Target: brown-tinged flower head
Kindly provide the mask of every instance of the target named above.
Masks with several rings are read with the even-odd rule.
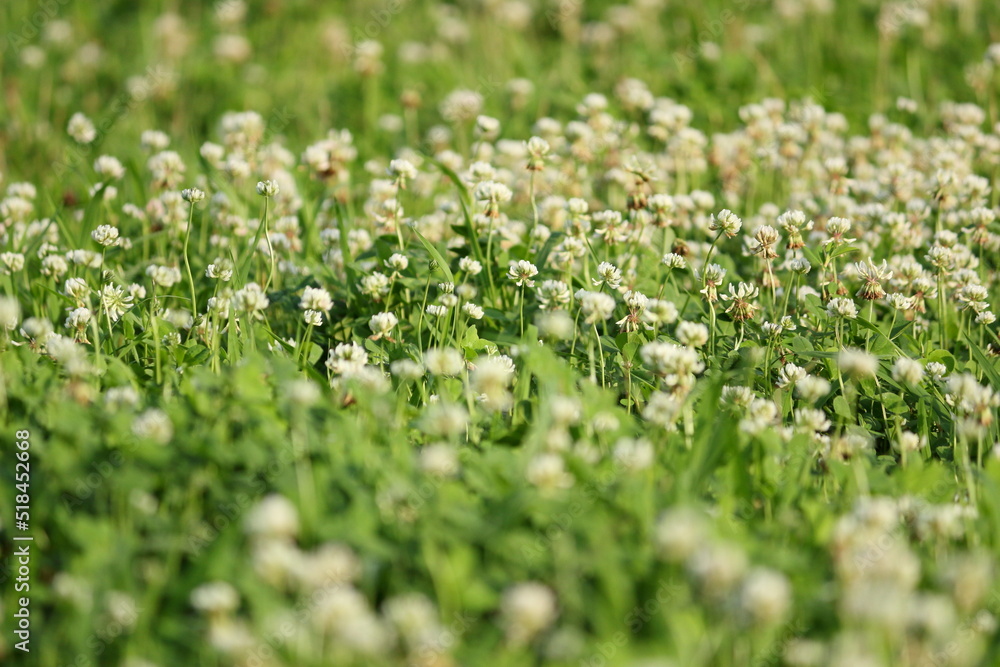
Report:
[[[484,212],[488,217],[495,218],[499,217],[499,204],[510,201],[512,197],[512,191],[505,184],[490,180],[486,180],[477,185],[474,192],[475,197],[480,203],[484,204]]]
[[[545,159],[550,151],[550,144],[544,139],[537,136],[533,136],[526,142],[526,146],[529,157],[526,167],[528,171],[541,171],[544,169]]]
[[[710,221],[709,228],[713,231],[720,231],[730,238],[735,237],[742,227],[742,220],[734,213],[728,209],[723,209],[717,214],[712,216]]]
[[[700,292],[709,303],[713,303],[718,301],[717,289],[721,284],[727,271],[718,264],[708,264],[702,272],[701,279],[704,288]]]
[[[808,221],[804,212],[799,210],[788,210],[776,218],[778,223],[784,231],[788,239],[786,248],[791,249],[802,248],[805,244],[802,232],[811,230],[813,226],[813,221]]]
[[[674,200],[670,195],[664,194],[655,194],[648,197],[646,203],[647,209],[652,216],[652,221],[655,226],[661,228],[673,225],[674,221],[672,215],[676,207]]]
[[[760,307],[752,302],[759,294],[759,289],[752,284],[740,282],[737,288],[730,282],[728,295],[722,295],[722,299],[731,303],[725,310],[737,321],[743,321],[748,319],[752,319],[755,313]]]
[[[759,256],[763,259],[768,260],[777,258],[778,254],[775,250],[775,246],[780,237],[777,231],[769,225],[763,225],[757,229],[753,236],[752,253]]]
[[[856,295],[860,299],[869,301],[880,299],[886,296],[886,292],[882,287],[882,283],[891,279],[893,275],[885,260],[880,265],[876,265],[870,257],[865,263],[860,262],[855,264],[856,269],[864,281],[862,286],[858,291]]]

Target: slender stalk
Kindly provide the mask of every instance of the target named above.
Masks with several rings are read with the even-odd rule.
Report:
[[[593,329],[597,346],[597,352],[600,359],[601,375],[601,384],[602,388],[606,386],[605,361],[599,333],[595,322],[593,326]]]
[[[185,233],[184,246],[183,248],[184,262],[188,280],[191,298],[192,317],[197,318],[198,312],[196,292],[189,257],[189,245],[191,233],[191,229],[193,224],[194,202],[191,202],[189,206],[189,214],[187,227]]]
[[[264,229],[264,237],[267,243],[270,269],[268,279],[262,291],[266,294],[274,278],[276,262],[275,259],[274,251],[270,237],[268,226],[269,216],[268,217],[269,207],[269,197],[266,197],[263,221]]]
[[[160,342],[158,330],[158,319],[157,315],[158,307],[158,301],[156,293],[156,285],[154,281],[151,289],[152,305],[150,313],[151,325],[153,335],[154,351],[155,359],[154,357],[155,380],[158,385],[161,381]]]

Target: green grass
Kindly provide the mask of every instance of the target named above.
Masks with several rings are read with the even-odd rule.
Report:
[[[3,530],[0,658],[24,665],[991,665],[998,660],[1000,517],[999,337],[990,316],[998,298],[998,68],[984,53],[1000,38],[996,5],[899,4],[929,13],[927,25],[879,35],[893,20],[881,2],[845,2],[797,18],[759,1],[679,3],[536,2],[526,26],[505,25],[500,3],[360,2],[325,8],[291,0],[250,6],[244,20],[224,29],[214,15],[239,3],[194,3],[183,12],[183,40],[164,3],[7,3],[0,11],[0,173],[0,419],[4,434],[0,526]],[[31,653],[17,650],[11,622],[19,603],[14,536],[31,534]],[[452,119],[441,103],[457,89],[476,91],[500,131],[484,138],[474,118]],[[16,527],[17,458],[30,431],[30,529]],[[155,173],[158,149],[140,145],[144,130],[162,130],[185,167],[181,175]],[[239,64],[212,55],[220,33],[246,35],[252,54]],[[354,46],[367,37],[384,47],[378,74],[359,74]],[[529,172],[525,141],[537,134],[551,145],[539,171]],[[66,127],[77,112],[93,121],[96,137],[77,142]],[[118,313],[99,297],[106,285],[130,295]],[[523,259],[538,272],[517,286],[507,267]],[[110,225],[128,242],[101,246],[91,234]],[[436,54],[423,63],[406,62],[407,41]],[[122,176],[94,168],[102,154],[120,160]],[[522,101],[507,90],[514,77],[535,84]],[[235,112],[254,111],[243,130],[226,129]],[[274,180],[280,192],[260,197],[257,182]],[[179,194],[190,187],[208,193],[192,204]],[[384,312],[397,324],[376,332]],[[204,142],[222,146],[218,164]]]

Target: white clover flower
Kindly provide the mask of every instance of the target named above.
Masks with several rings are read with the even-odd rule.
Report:
[[[621,271],[611,263],[607,262],[601,262],[597,268],[598,278],[592,280],[595,287],[605,284],[611,289],[616,289],[620,286],[622,278]]]
[[[369,327],[373,333],[372,339],[377,340],[388,335],[391,331],[398,323],[398,319],[392,312],[385,312],[373,315],[369,320]]]
[[[244,529],[251,537],[262,540],[289,540],[295,537],[299,531],[299,519],[297,510],[293,503],[283,496],[276,494],[271,494],[262,499],[258,504],[249,511],[244,523]]]
[[[452,92],[441,102],[439,109],[442,116],[447,122],[456,123],[472,120],[477,117],[482,109],[483,97],[480,93],[469,90],[460,89]]]
[[[456,376],[462,373],[466,366],[465,360],[460,351],[453,348],[430,348],[424,354],[424,365],[428,372],[433,375],[448,376]]]
[[[614,460],[626,470],[632,472],[644,470],[650,467],[654,460],[654,449],[652,443],[646,439],[622,438],[616,443],[612,453]]]
[[[545,280],[537,288],[537,295],[540,306],[544,309],[558,308],[568,304],[571,298],[571,293],[569,285],[560,280]]]
[[[924,369],[922,364],[918,361],[904,357],[899,357],[893,365],[892,374],[893,379],[899,382],[912,385],[918,385],[922,382],[924,374]]]
[[[861,377],[874,376],[878,368],[878,359],[874,356],[862,350],[854,348],[848,348],[841,351],[838,356],[838,364],[841,371],[847,375],[860,378]]]
[[[704,286],[700,292],[708,302],[713,303],[718,300],[717,288],[721,285],[726,274],[727,270],[717,264],[708,264],[704,269],[699,278]]]
[[[93,165],[95,173],[107,180],[119,180],[123,178],[125,174],[125,168],[118,159],[107,155],[102,155],[97,158]]]
[[[806,370],[793,363],[786,363],[780,370],[777,385],[780,388],[785,388],[794,384],[808,375]]]
[[[550,144],[544,139],[537,136],[533,136],[524,144],[530,157],[526,168],[530,171],[539,171],[543,169],[545,158],[551,150]]]
[[[664,324],[670,324],[676,321],[679,316],[679,312],[676,306],[673,302],[662,299],[650,299],[642,313],[642,318],[647,322],[655,325]]]
[[[963,310],[971,310],[977,313],[981,312],[989,308],[989,291],[987,287],[975,283],[971,283],[963,286],[959,291],[956,297]]]
[[[828,303],[826,309],[829,316],[834,318],[847,319],[855,319],[858,315],[858,310],[854,300],[847,298],[833,298]]]
[[[426,313],[435,317],[442,317],[446,315],[448,311],[448,306],[444,305],[431,304],[426,307]]]
[[[718,214],[711,217],[709,227],[713,231],[720,231],[730,238],[735,237],[739,232],[742,226],[742,221],[738,216],[728,209],[723,209]]]
[[[299,307],[304,310],[315,310],[327,313],[332,309],[333,305],[332,297],[328,291],[322,288],[306,287],[300,300]]]
[[[525,260],[520,260],[515,262],[511,261],[507,276],[508,278],[520,287],[524,286],[533,287],[535,283],[532,278],[538,275],[538,270],[535,265]]]
[[[66,280],[63,289],[63,293],[73,298],[79,303],[83,302],[90,293],[90,289],[85,280],[81,278],[74,277]]]
[[[760,306],[752,303],[751,300],[759,297],[759,289],[752,284],[740,282],[737,288],[730,282],[728,290],[730,294],[721,296],[722,300],[731,302],[725,312],[730,313],[734,320],[740,321],[752,318]]]
[[[828,395],[831,389],[831,383],[824,378],[810,375],[806,375],[795,382],[795,393],[801,400],[812,403],[815,403],[824,397]]]
[[[615,300],[611,295],[600,292],[593,292],[584,290],[580,290],[574,295],[579,304],[587,325],[592,325],[608,319],[612,316],[616,305]]]
[[[408,266],[409,262],[407,257],[399,253],[393,253],[384,263],[385,267],[396,273],[405,270]]]
[[[205,192],[197,188],[189,188],[182,190],[181,195],[183,200],[193,204],[203,201],[206,196]]]
[[[643,410],[642,415],[645,420],[668,430],[674,430],[677,420],[681,413],[684,398],[658,391],[651,394]]]
[[[417,169],[409,160],[403,159],[395,159],[390,161],[387,171],[388,174],[397,180],[401,188],[405,188],[406,182],[417,177]]]
[[[186,170],[186,166],[180,156],[175,151],[163,151],[150,157],[147,161],[147,168],[152,174],[154,183],[157,187],[166,188],[176,187],[180,182]]]
[[[321,326],[323,322],[323,314],[321,311],[313,310],[305,310],[303,313],[303,320],[308,326],[317,327]]]
[[[779,234],[774,228],[769,225],[761,225],[754,233],[751,243],[751,253],[759,256],[763,259],[773,259],[778,257],[775,247],[780,238]]]
[[[316,403],[321,397],[321,391],[319,386],[313,381],[307,378],[297,378],[284,384],[283,389],[290,403],[302,406],[310,406]]]
[[[566,340],[572,337],[575,327],[573,319],[564,310],[558,310],[554,311],[545,311],[538,313],[535,321],[541,336],[550,339],[557,339]]]
[[[42,260],[41,267],[41,274],[49,276],[57,280],[69,270],[68,264],[64,258],[58,255],[48,255]]]
[[[470,318],[474,320],[479,320],[483,318],[485,313],[484,308],[472,303],[464,303],[461,310]]]
[[[156,130],[144,130],[140,136],[140,144],[143,149],[150,151],[161,151],[167,148],[170,142],[170,137],[163,132]]]
[[[899,452],[915,452],[926,446],[927,442],[926,438],[920,436],[914,433],[908,431],[904,431],[899,434],[897,439],[892,442],[893,449]]]
[[[445,438],[453,438],[466,431],[470,416],[464,407],[457,405],[438,402],[430,405],[426,408],[420,422],[420,429],[431,436]]]
[[[49,338],[55,332],[52,324],[48,319],[35,317],[29,317],[23,321],[20,332],[24,336],[35,341],[40,345],[45,345]],[[2,326],[9,329],[10,322],[20,317],[19,305],[15,306],[17,310],[13,310],[10,301],[14,301],[16,305],[16,300],[9,299],[6,303],[0,298],[0,317],[3,321]]]
[[[707,532],[706,520],[700,513],[688,508],[672,508],[663,513],[657,521],[654,536],[655,545],[660,556],[670,562],[679,563],[684,561],[691,557],[704,542]]]
[[[91,234],[92,239],[100,245],[107,247],[118,245],[119,241],[119,231],[116,227],[109,225],[99,225]]]
[[[223,282],[227,282],[231,280],[233,275],[233,268],[229,266],[225,263],[220,262],[210,264],[206,267],[205,276],[211,279],[219,280]]]
[[[876,265],[870,257],[865,263],[855,263],[855,269],[864,281],[863,285],[858,291],[856,296],[861,299],[870,301],[880,299],[886,296],[886,293],[882,287],[881,283],[886,282],[892,278],[893,272],[889,270],[886,260],[882,261],[881,265]]]
[[[786,577],[781,573],[764,568],[757,568],[749,572],[742,586],[740,593],[740,604],[742,609],[752,620],[756,625],[773,625],[783,621],[791,605],[791,587]]]
[[[839,217],[831,217],[826,224],[826,230],[829,238],[825,243],[826,246],[848,244],[857,239],[845,237],[845,234],[849,233],[853,224],[850,219]]]
[[[257,314],[264,310],[270,305],[270,301],[260,285],[252,281],[232,295],[231,304],[235,310],[252,314]]]
[[[480,262],[469,257],[464,257],[459,260],[459,269],[474,277],[481,272],[483,268]]]
[[[937,362],[930,362],[925,365],[925,370],[928,376],[935,382],[941,382],[948,373],[948,369],[944,364]]]
[[[11,331],[15,329],[20,321],[21,313],[18,299],[11,297],[0,295],[0,328]]]
[[[237,592],[229,583],[219,581],[204,584],[194,589],[190,596],[190,601],[193,608],[198,611],[213,616],[223,616],[236,610],[239,605],[239,596]]]
[[[153,264],[146,268],[146,273],[151,279],[154,284],[161,287],[169,288],[181,281],[181,271],[176,267],[171,267]]]
[[[454,477],[460,469],[457,450],[453,447],[446,443],[435,443],[421,449],[418,456],[418,465],[422,471],[432,476],[440,478]]]
[[[687,262],[684,256],[671,252],[665,254],[662,256],[661,263],[669,269],[683,269],[687,268]]]
[[[494,139],[500,130],[500,121],[495,118],[483,115],[478,115],[476,119],[475,130],[477,136],[485,140],[490,141]]]
[[[132,307],[133,303],[133,299],[132,295],[126,293],[124,289],[112,284],[105,284],[99,293],[102,308],[106,311],[112,322],[117,322],[124,312]]]
[[[364,348],[352,342],[353,343],[341,343],[328,351],[328,358],[324,365],[335,375],[353,375],[359,373],[364,368],[368,361],[368,355]]]
[[[513,645],[525,645],[541,632],[553,624],[558,615],[557,603],[554,593],[547,587],[537,582],[529,582],[515,585],[505,591],[501,604],[501,616],[508,642]]]
[[[279,193],[280,189],[279,182],[276,180],[267,180],[258,182],[256,188],[258,196],[259,195],[269,198],[275,197]]]
[[[141,398],[137,390],[129,385],[124,385],[117,387],[111,387],[106,390],[104,396],[104,404],[111,410],[116,410],[127,407],[135,407],[139,405]]]
[[[640,349],[640,355],[644,363],[653,373],[662,378],[667,386],[684,388],[689,387],[693,384],[694,376],[704,370],[704,364],[700,359],[696,350],[692,348],[674,345],[660,341],[655,341],[643,345]]]
[[[410,359],[401,359],[390,363],[390,370],[392,374],[402,380],[416,380],[422,377],[424,373],[424,369],[422,365]]]
[[[725,385],[722,389],[720,397],[720,403],[724,405],[729,404],[737,408],[747,408],[753,402],[755,395],[751,388],[743,386]]]
[[[683,345],[690,347],[696,348],[704,346],[709,341],[709,331],[707,326],[703,324],[686,321],[682,321],[677,326],[675,333],[678,341]]]
[[[174,429],[171,420],[165,412],[156,408],[150,408],[136,417],[132,425],[132,431],[134,435],[140,438],[149,440],[157,444],[165,445],[173,438]]]
[[[897,292],[887,296],[887,301],[891,307],[897,310],[904,311],[913,310],[916,304],[914,298]]]
[[[63,325],[70,329],[75,329],[81,332],[85,331],[93,316],[93,314],[89,308],[83,307],[79,307],[70,311],[68,316]]]
[[[362,278],[360,287],[362,294],[373,297],[374,300],[380,301],[383,296],[388,294],[390,289],[390,281],[388,277],[379,272],[375,272]]]
[[[470,373],[470,383],[473,389],[481,398],[481,403],[488,409],[495,411],[503,411],[509,409],[513,402],[513,396],[509,393],[508,388],[513,378],[514,372],[513,361],[506,357],[488,357],[477,360],[475,369]]]
[[[67,132],[73,140],[80,144],[90,144],[97,138],[97,132],[93,122],[82,113],[78,112],[73,114],[69,120],[67,127]]]
[[[485,211],[488,216],[494,218],[499,217],[499,204],[510,201],[513,195],[512,191],[505,184],[490,180],[481,182],[477,185],[474,191],[474,195],[477,201],[485,204]]]
[[[810,262],[804,258],[794,258],[789,261],[788,266],[789,270],[797,274],[802,275],[808,274],[812,267]]]
[[[747,566],[746,554],[736,545],[716,543],[704,546],[689,557],[686,563],[687,568],[691,576],[698,582],[703,593],[714,598],[720,597],[731,591],[743,577]]]
[[[561,455],[553,453],[542,453],[532,458],[527,467],[525,475],[528,482],[544,491],[570,488],[574,482],[573,476],[565,470],[565,464]]]
[[[797,408],[794,412],[794,419],[796,426],[803,430],[818,433],[825,433],[832,427],[832,423],[826,417],[825,413],[821,410],[809,408]]]
[[[5,252],[0,254],[0,272],[6,275],[20,271],[24,268],[25,260],[23,253]]]

